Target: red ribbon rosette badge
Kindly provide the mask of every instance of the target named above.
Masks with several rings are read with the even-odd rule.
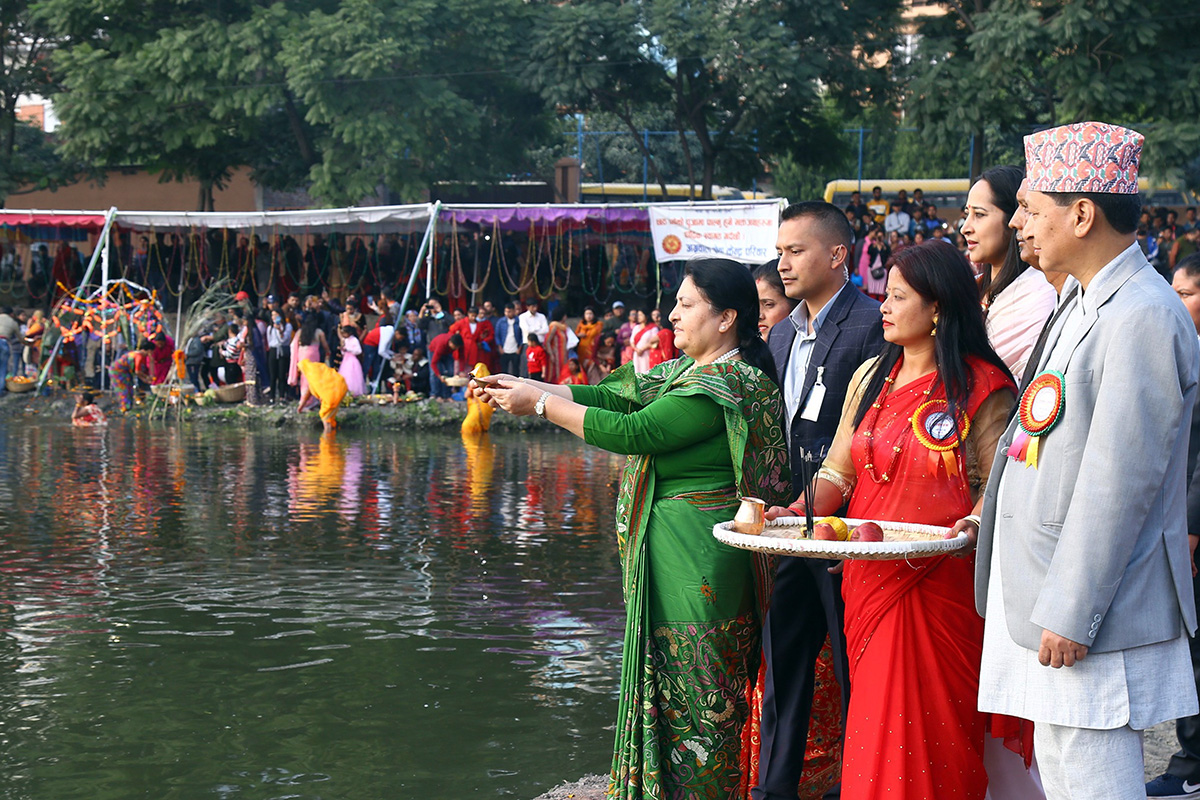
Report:
[[[947,400],[930,400],[921,405],[912,416],[912,429],[916,438],[929,452],[928,467],[931,475],[937,475],[939,457],[949,476],[958,476],[957,449],[970,430],[970,419],[960,410],[957,423],[949,411],[949,406]]]
[[[1036,376],[1031,382],[1020,399],[1018,411],[1019,430],[1008,452],[1009,456],[1025,462],[1026,466],[1038,467],[1039,440],[1057,425],[1061,419],[1065,404],[1064,377],[1062,372],[1047,370]]]

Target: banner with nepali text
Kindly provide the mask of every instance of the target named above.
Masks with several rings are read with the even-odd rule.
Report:
[[[723,256],[749,264],[760,264],[775,257],[779,207],[775,202],[713,207],[683,206],[653,206],[649,207],[650,225],[656,258],[659,262],[689,259],[704,256]]]

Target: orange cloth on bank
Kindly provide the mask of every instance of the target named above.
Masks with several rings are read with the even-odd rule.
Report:
[[[982,754],[990,716],[976,710],[984,623],[974,608],[974,554],[966,559],[951,555],[913,560],[847,561],[844,572],[845,629],[852,690],[846,726],[842,780],[842,796],[865,800],[900,797],[982,800],[988,787]],[[933,389],[934,373],[888,391],[876,420],[870,412],[852,435],[850,450],[857,482],[846,513],[852,518],[951,526],[974,506],[963,445],[953,452],[958,474],[950,477],[944,463],[914,437],[911,419],[925,401],[946,397],[943,389]],[[996,391],[1013,387],[1011,379],[988,363],[968,356],[973,385],[966,412],[973,422],[983,402]],[[873,462],[877,482],[865,465]],[[855,406],[846,404],[851,421]]]
[[[348,391],[347,382],[337,371],[325,364],[304,359],[299,362],[298,369],[306,378],[310,393],[320,400],[319,416],[322,420],[336,426],[336,411]]]

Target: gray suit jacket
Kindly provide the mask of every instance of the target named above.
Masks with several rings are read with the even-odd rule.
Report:
[[[1037,651],[1043,628],[1104,653],[1175,639],[1184,627],[1194,633],[1197,624],[1186,535],[1186,471],[1190,415],[1196,399],[1200,353],[1193,323],[1175,295],[1134,244],[1107,266],[1073,302],[1083,304],[1084,320],[1059,343],[1063,319],[1052,332],[1040,367],[1060,369],[1065,375],[1064,409],[1058,425],[1041,438],[1038,469],[1028,468],[1005,455],[1019,423],[1014,417],[998,445],[985,496],[976,567],[976,604],[981,615],[986,608],[994,539],[1003,538],[999,564],[1009,631],[1016,644]]]

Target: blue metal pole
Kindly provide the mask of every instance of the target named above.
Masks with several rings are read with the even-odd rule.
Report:
[[[861,195],[862,188],[864,151],[864,129],[860,126],[858,130],[858,180],[857,187]]]
[[[598,165],[597,165],[599,181],[601,185],[601,192],[604,193],[604,181],[602,156],[601,139],[597,136],[597,143]]]
[[[583,162],[584,119],[584,114],[576,114],[577,124],[577,130],[576,134],[577,142],[577,160],[581,166]]]
[[[757,129],[755,129],[753,135],[753,152],[755,153],[756,159],[759,151],[759,147]],[[757,172],[752,180],[752,199],[757,199]]]
[[[644,149],[643,162],[643,203],[647,202],[648,163],[648,142],[649,133],[648,129],[644,129],[643,134],[643,145]]]

